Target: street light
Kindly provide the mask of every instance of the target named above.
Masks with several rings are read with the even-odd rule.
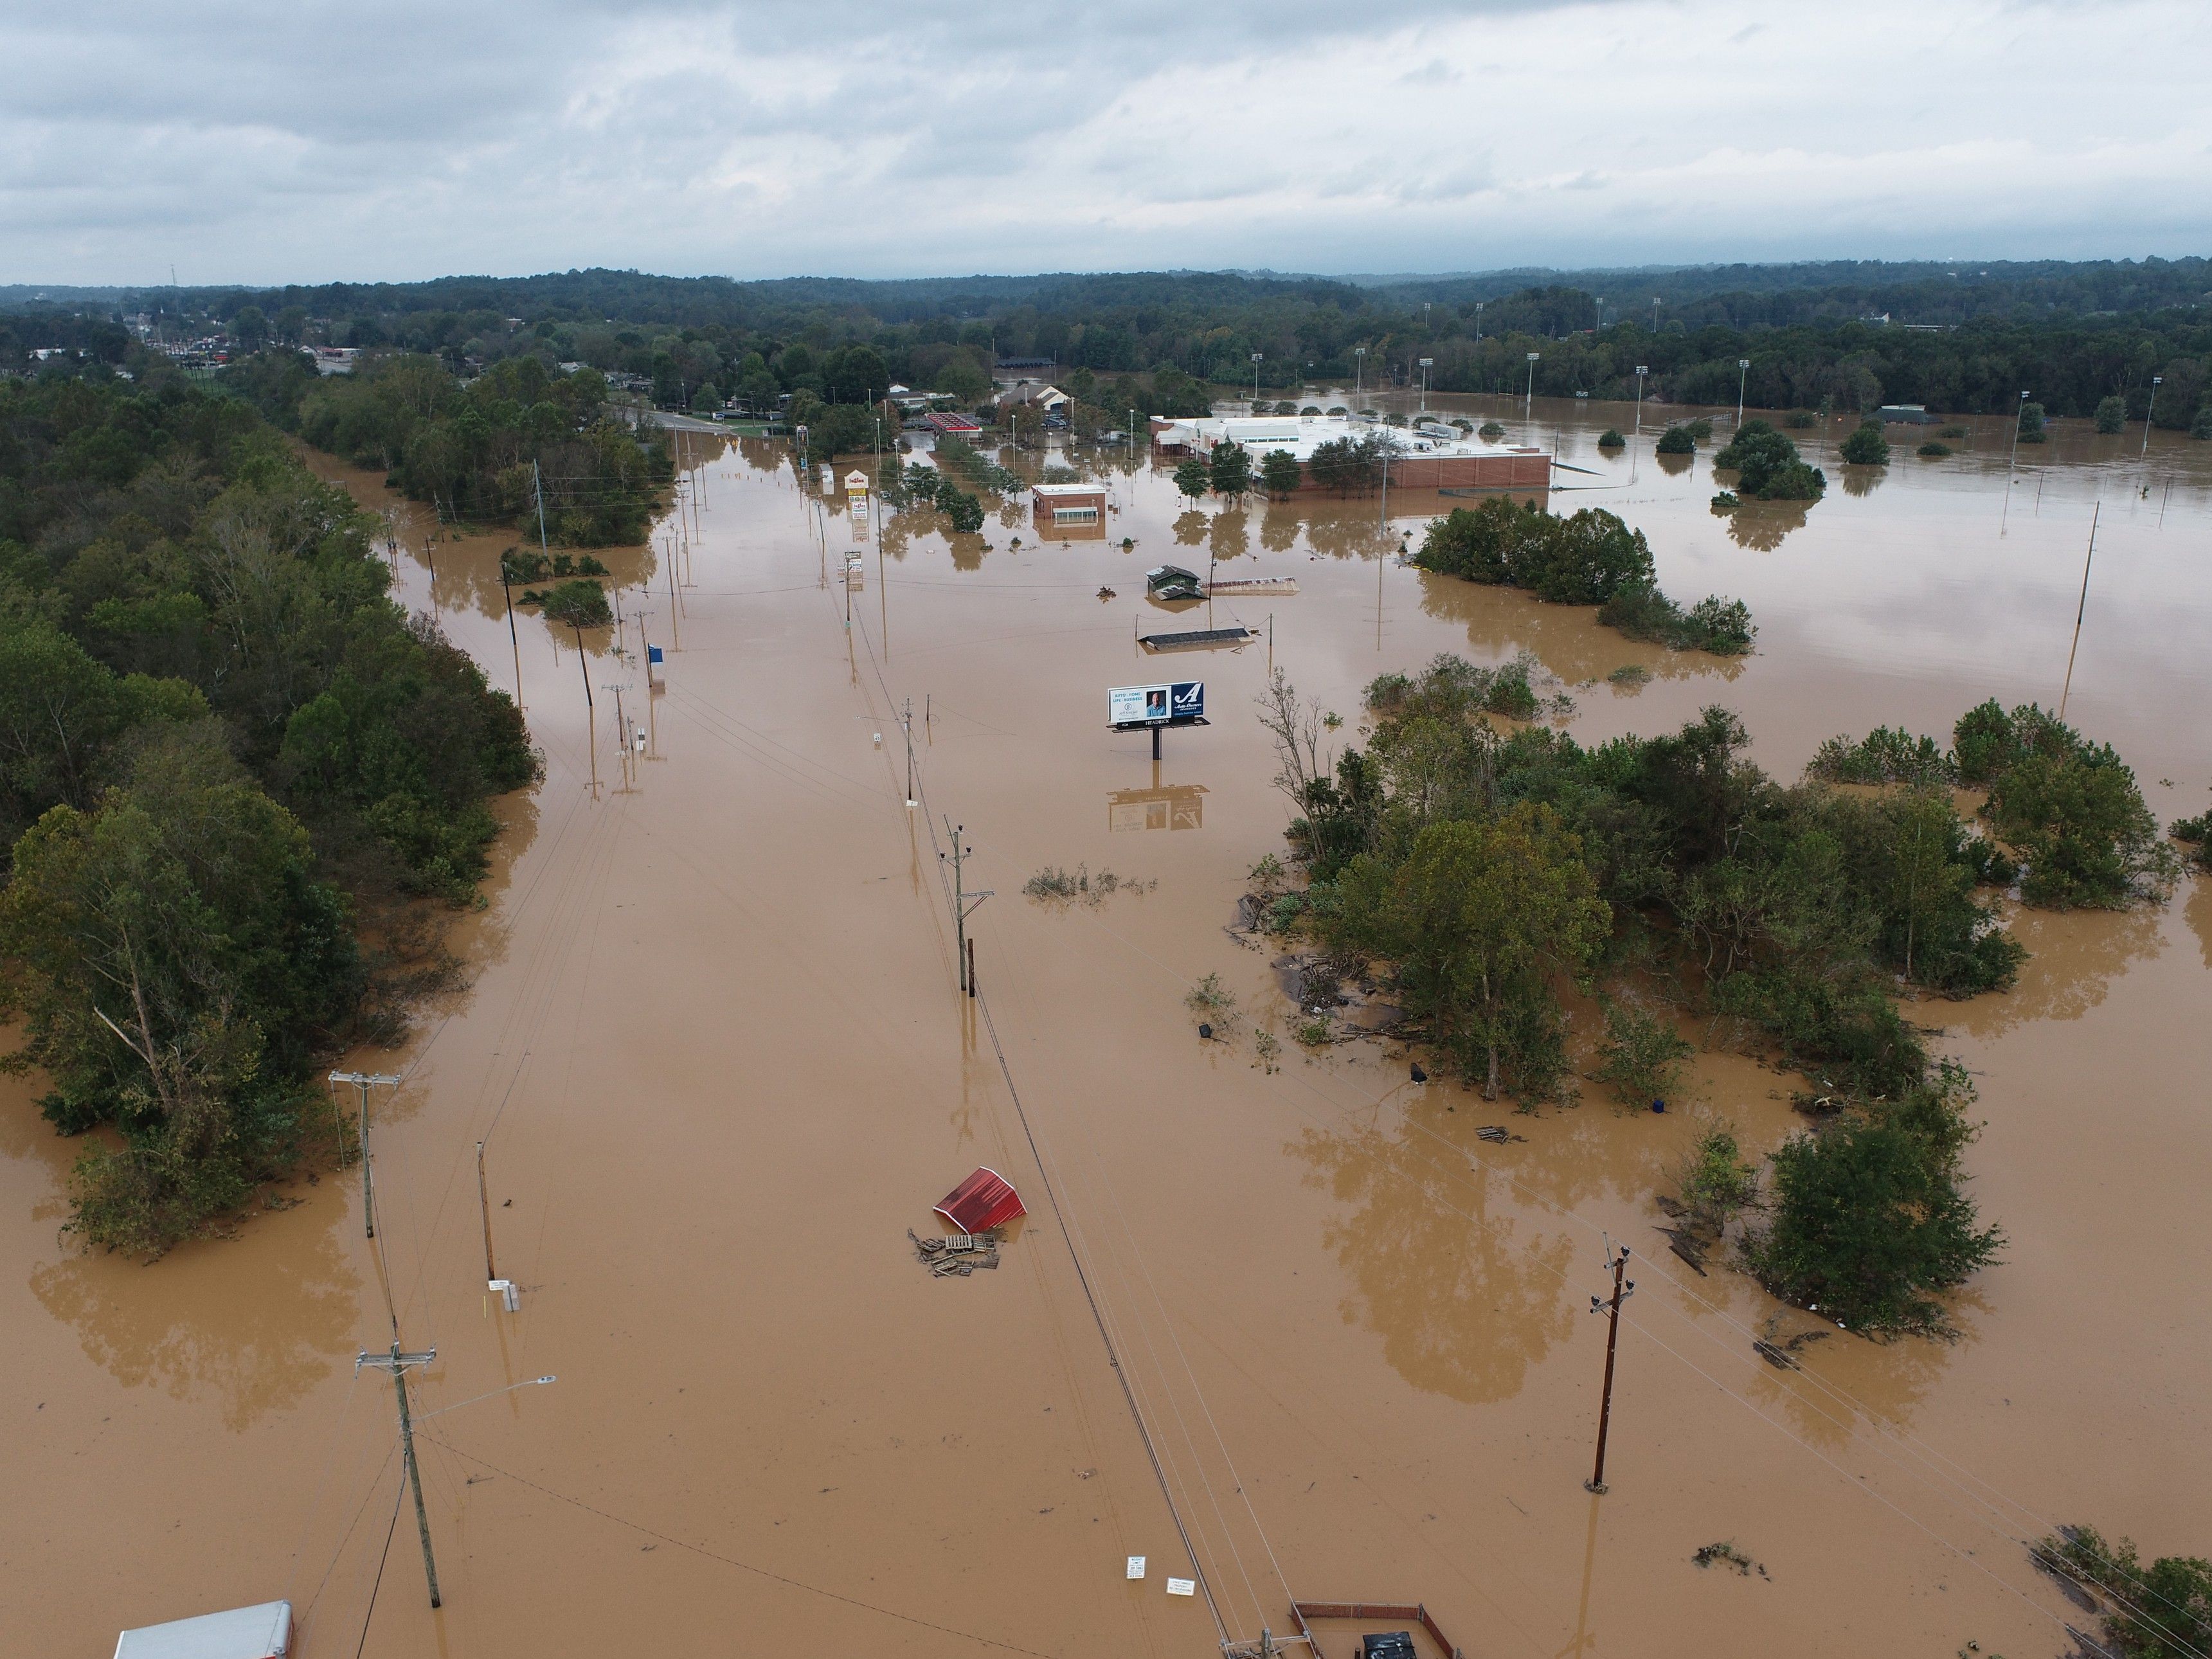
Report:
[[[1646,377],[1649,372],[1648,365],[1638,365],[1634,370],[1638,384],[1638,395],[1636,414],[1636,433],[1640,438],[1640,413]]]
[[[2151,396],[2147,404],[2145,425],[2142,449],[2142,458],[2147,459],[2148,440],[2149,435],[2157,389],[2162,383],[2162,376],[2154,375],[2151,383]]]
[[[1430,357],[1422,357],[1419,361],[1422,374],[1420,412],[1425,413],[1426,404],[1425,401],[1427,373],[1433,362],[1433,359]]]
[[[1481,337],[1481,313],[1486,301],[1477,301],[1474,302],[1475,313],[1475,338],[1479,341]]]
[[[1259,398],[1260,364],[1263,356],[1262,353],[1255,351],[1250,354],[1252,362],[1254,366],[1254,400],[1256,414],[1256,405]]]
[[[1595,299],[1596,318],[1595,326],[1597,331],[1601,331],[1604,301],[1601,296]]]
[[[1747,381],[1747,372],[1750,363],[1748,359],[1739,359],[1740,378],[1739,410],[1737,427],[1741,428],[1744,419],[1745,390]]]
[[[1526,354],[1528,368],[1528,384],[1524,406],[1524,426],[1532,421],[1533,400],[1533,384],[1534,368],[1541,355],[1534,350]]]
[[[1354,353],[1356,362],[1355,396],[1356,401],[1361,392],[1364,374],[1364,358],[1367,352],[1367,347],[1354,348]]]

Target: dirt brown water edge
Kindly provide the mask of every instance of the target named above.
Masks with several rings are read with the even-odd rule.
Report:
[[[2057,1652],[2069,1610],[2014,1540],[2081,1518],[2160,1553],[2206,1553],[2212,1425],[2192,1404],[2212,1356],[2212,1321],[2186,1291],[2212,1264],[2197,1219],[2212,1137],[2195,1080],[2212,1073],[2212,915],[2199,878],[2153,913],[2021,916],[2032,957],[2014,993],[1913,1007],[1981,1089],[1972,1193],[2012,1242],[1957,1304],[1958,1343],[1820,1341],[1784,1372],[1752,1350],[1776,1305],[1732,1271],[1700,1279],[1667,1253],[1652,1194],[1698,1127],[1695,1114],[1621,1115],[1590,1085],[1581,1106],[1522,1118],[1439,1081],[1413,1086],[1395,1045],[1362,1041],[1257,1066],[1249,1042],[1200,1044],[1182,998],[1212,972],[1253,1018],[1287,1012],[1269,961],[1224,931],[1285,818],[1251,701],[1273,663],[1350,720],[1366,680],[1452,649],[1488,664],[1530,648],[1575,696],[1577,738],[1673,727],[1712,701],[1739,709],[1770,772],[1792,776],[1824,737],[1889,722],[1937,732],[1982,697],[2057,699],[2093,503],[2105,505],[2069,718],[2121,749],[2163,818],[2206,804],[2208,448],[2154,437],[2147,497],[2122,455],[2062,432],[2036,507],[1981,451],[1833,492],[1771,546],[1746,546],[1705,510],[1711,472],[1595,451],[1620,409],[1538,405],[1542,439],[1606,487],[1556,504],[1609,506],[1649,533],[1668,592],[1745,597],[1761,628],[1758,654],[1733,665],[1630,644],[1575,611],[1422,574],[1378,556],[1449,501],[1318,500],[1200,527],[1247,574],[1296,576],[1297,597],[1213,605],[1262,634],[1242,652],[1146,658],[1132,643],[1148,565],[1191,560],[1164,475],[1116,474],[1107,539],[1033,545],[1027,517],[954,547],[926,526],[878,544],[799,491],[774,445],[689,440],[686,504],[619,561],[625,624],[586,644],[596,708],[586,713],[574,642],[525,613],[510,645],[492,535],[438,542],[402,507],[399,591],[522,698],[548,763],[462,935],[473,987],[370,1063],[408,1079],[377,1111],[378,1240],[349,1180],[298,1183],[301,1204],[148,1267],[68,1251],[55,1237],[70,1149],[38,1121],[27,1079],[0,1083],[0,1202],[13,1475],[0,1540],[10,1645],[44,1654],[107,1651],[117,1628],[288,1593],[303,1613],[302,1651],[458,1656],[617,1648],[1161,1656],[1212,1650],[1207,1602],[1166,1595],[1188,1531],[1232,1635],[1288,1625],[1287,1597],[1422,1599],[1469,1653]],[[933,1281],[904,1236],[977,1163],[1006,1171],[1031,1209],[996,1272]],[[405,1512],[378,1575],[397,1496],[391,1386],[353,1357],[389,1345],[394,1312],[408,1346],[439,1350],[416,1395],[445,1610],[431,1614]],[[1636,1250],[1604,1498],[1584,1494],[1604,1334],[1586,1310],[1607,1235]],[[1763,1152],[1791,1130],[1790,1079],[1735,1055],[1703,1054],[1693,1093]],[[1103,729],[1106,686],[1202,677],[1214,725],[1147,743]],[[959,995],[939,860],[948,817],[972,843],[980,1003]],[[1085,864],[1159,885],[1096,907],[1020,897],[1036,870]],[[640,712],[639,616],[669,660],[626,777],[611,693]],[[489,1308],[474,1174],[485,1140],[498,1270],[523,1287],[520,1314]],[[1171,1513],[1073,1264],[1071,1238],[1154,1443]],[[1699,1571],[1693,1553],[1725,1539],[1766,1573]],[[921,806],[908,811],[901,709],[913,698]],[[849,634],[837,571],[862,550]],[[1517,402],[1431,399],[1516,422]],[[1603,679],[1632,661],[1654,675],[1632,692]],[[377,480],[325,467],[378,507]]]

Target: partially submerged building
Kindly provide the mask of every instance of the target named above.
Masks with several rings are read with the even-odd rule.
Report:
[[[1402,489],[1547,490],[1553,482],[1551,453],[1531,446],[1493,443],[1432,423],[1412,433],[1347,416],[1151,417],[1152,452],[1160,456],[1207,456],[1222,442],[1236,442],[1251,453],[1255,473],[1268,453],[1287,453],[1305,469],[1298,487],[1301,492],[1325,489],[1310,476],[1314,452],[1331,442],[1379,438],[1388,447],[1389,484]]]
[[[1103,534],[1106,502],[1104,486],[1093,483],[1049,483],[1033,485],[1034,520],[1040,529],[1049,529],[1063,535],[1076,534],[1087,537]]]

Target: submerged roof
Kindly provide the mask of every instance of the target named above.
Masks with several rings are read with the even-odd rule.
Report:
[[[972,1235],[987,1231],[1027,1213],[1012,1187],[994,1171],[986,1167],[978,1169],[934,1208],[934,1212],[942,1216],[957,1231]]]
[[[113,1659],[280,1659],[289,1652],[292,1614],[289,1601],[279,1601],[247,1607],[233,1609],[121,1632]]]

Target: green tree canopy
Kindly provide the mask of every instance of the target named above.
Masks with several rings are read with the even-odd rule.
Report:
[[[1606,933],[1609,918],[1577,836],[1565,830],[1551,810],[1523,802],[1489,818],[1432,824],[1420,832],[1405,860],[1393,863],[1364,854],[1344,872],[1333,935],[1346,949],[1388,961],[1411,1012],[1473,1075],[1479,1068],[1490,1098],[1505,1081],[1532,1097],[1550,1092],[1560,1070],[1559,1017],[1550,975],[1581,972]]]

